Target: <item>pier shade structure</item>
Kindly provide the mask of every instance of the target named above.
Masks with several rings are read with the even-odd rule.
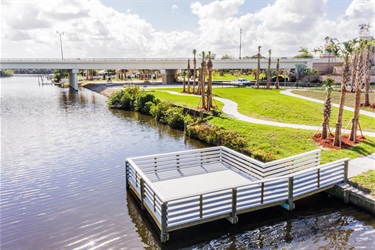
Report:
[[[320,166],[320,149],[275,161],[264,163],[222,146],[214,147],[130,158],[126,158],[126,187],[138,197],[142,209],[146,209],[160,230],[161,242],[166,242],[169,238],[169,232],[219,219],[225,218],[234,224],[238,222],[238,215],[244,213],[279,205],[288,210],[294,210],[294,201],[328,189],[339,183],[347,180],[348,166],[348,158],[325,164]]]

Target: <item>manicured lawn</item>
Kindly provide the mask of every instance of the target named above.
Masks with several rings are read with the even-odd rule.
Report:
[[[238,111],[243,114],[248,115],[255,118],[286,123],[309,125],[317,126],[321,125],[322,119],[322,104],[312,102],[301,99],[280,94],[278,90],[271,90],[248,88],[214,88],[213,92],[215,96],[226,98],[234,101],[238,103]],[[375,132],[375,123],[373,118],[361,115],[360,118],[360,122],[361,126],[364,131]],[[344,111],[343,120],[343,127],[345,128],[353,116],[353,113],[349,111]],[[331,127],[333,127],[337,118],[338,108],[332,106]]]
[[[192,108],[196,108],[199,107],[200,103],[200,97],[196,95],[186,96],[176,95],[168,93],[163,91],[160,91],[157,89],[153,90],[148,90],[158,98],[165,101]],[[218,106],[218,110],[221,110],[223,106],[223,103],[215,100],[213,104]],[[180,93],[181,93],[181,89],[169,89],[167,90],[174,91]]]
[[[322,90],[305,90],[307,91],[301,90],[293,90],[292,93],[300,95],[317,99],[322,100],[324,101],[326,97],[326,93]],[[354,108],[355,100],[355,93],[348,92],[346,93],[346,97],[345,106],[346,106]],[[341,93],[337,91],[333,91],[331,94],[331,99],[333,104],[334,103],[339,104],[340,95]],[[374,91],[370,93],[370,101],[375,104],[375,93]],[[361,98],[361,102],[364,103],[364,93],[362,93]],[[375,112],[373,109],[367,108],[362,108],[365,110]]]
[[[252,75],[239,75],[225,74],[222,76],[221,77],[219,73],[215,73],[214,75],[213,73],[213,81],[230,81],[237,80],[239,78],[244,78],[250,81],[253,80],[255,80],[255,77]],[[261,74],[260,76],[262,76]]]
[[[375,197],[375,170],[371,170],[364,173],[354,177],[349,180],[355,183],[360,187],[358,188],[364,189],[370,193],[371,195]]]
[[[253,154],[265,156],[265,158],[271,159],[279,159],[316,149],[317,147],[312,139],[313,131],[302,130],[254,124],[236,120],[231,118],[226,118],[216,117],[208,121],[212,124],[228,130],[236,131],[248,140],[249,145],[248,148]],[[355,158],[361,155],[367,155],[375,152],[375,138],[369,138],[367,142],[360,143],[350,149],[332,150],[322,150],[321,155],[321,163],[325,163],[339,159],[346,158]]]

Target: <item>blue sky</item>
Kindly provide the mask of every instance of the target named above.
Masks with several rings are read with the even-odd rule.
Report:
[[[324,44],[324,37],[331,36],[343,41],[358,37],[359,24],[368,23],[372,25],[370,36],[375,34],[375,0],[209,0],[154,0],[1,0],[1,57],[33,57],[56,58],[60,57],[60,41],[56,31],[64,32],[62,38],[65,57],[77,58],[102,57],[107,58],[126,57],[130,58],[151,57],[177,57],[182,58],[191,57],[191,50],[211,51],[219,57],[226,54],[238,58],[239,50],[239,30],[242,29],[242,56],[256,54],[258,45],[262,46],[263,55],[271,48],[274,57],[294,56],[302,46],[311,50]]]

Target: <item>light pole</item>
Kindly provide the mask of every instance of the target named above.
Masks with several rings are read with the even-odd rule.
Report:
[[[242,28],[240,28],[240,42],[239,55],[239,59],[241,59],[241,46],[242,32]]]
[[[63,51],[62,40],[61,36],[64,35],[64,32],[61,32],[57,31],[55,32],[59,35],[60,39],[61,53],[62,61],[63,59]]]

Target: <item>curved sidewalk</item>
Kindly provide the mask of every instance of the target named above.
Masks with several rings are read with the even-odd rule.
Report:
[[[314,126],[297,124],[284,123],[272,121],[263,120],[244,115],[238,112],[238,104],[235,102],[231,100],[223,98],[215,97],[213,98],[224,103],[224,106],[222,110],[225,114],[229,116],[237,119],[243,121],[256,124],[268,125],[280,127],[293,128],[298,129],[313,130],[317,131],[319,128],[318,126]],[[193,96],[188,94],[184,94],[172,91],[163,91],[172,94],[187,96]],[[375,132],[363,132],[363,135],[374,137],[375,137]]]
[[[324,104],[324,101],[313,98],[307,97],[300,95],[292,93],[291,91],[296,89],[285,89],[287,90],[280,91],[280,93],[286,95],[298,98],[307,100],[318,103]],[[360,110],[360,114],[372,117],[373,118],[375,118],[375,112],[372,112],[364,110]],[[344,109],[349,111],[354,112],[354,108],[344,106]],[[332,103],[332,106],[339,108],[339,105],[337,104]],[[302,90],[304,89],[299,89]]]

